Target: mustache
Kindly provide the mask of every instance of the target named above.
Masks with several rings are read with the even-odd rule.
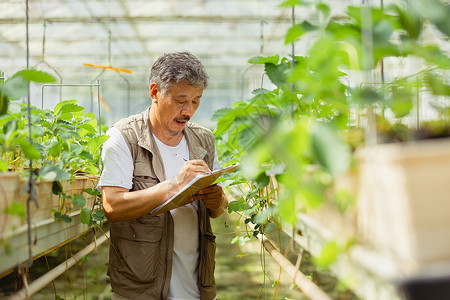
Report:
[[[186,116],[188,115],[184,116],[183,116],[179,118],[175,118],[175,121],[188,121],[190,120],[190,116]]]

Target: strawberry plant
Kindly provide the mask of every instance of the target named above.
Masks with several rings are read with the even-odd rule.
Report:
[[[376,127],[386,124],[398,134],[404,134],[404,119],[413,107],[417,90],[424,91],[436,97],[449,97],[450,89],[444,78],[450,65],[448,56],[438,45],[423,43],[421,39],[427,26],[432,26],[448,39],[448,18],[443,18],[441,12],[448,11],[449,7],[437,0],[429,4],[425,1],[379,8],[368,6],[348,6],[346,17],[334,18],[330,16],[330,8],[323,2],[286,1],[281,4],[285,7],[299,6],[315,13],[314,18],[308,18],[292,26],[286,34],[286,44],[304,42],[311,45],[304,56],[282,57],[278,55],[252,57],[248,63],[264,65],[264,74],[270,79],[271,89],[263,87],[256,89],[250,99],[236,102],[232,107],[219,110],[213,116],[218,123],[215,132],[221,157],[231,162],[239,161],[243,164],[238,182],[244,183],[232,189],[236,192],[236,200],[230,203],[229,210],[240,213],[246,221],[254,223],[257,231],[263,232],[270,224],[281,219],[295,225],[297,212],[310,210],[326,202],[337,204],[339,208],[350,207],[354,197],[334,191],[334,180],[354,165],[353,149],[365,144],[365,136],[370,137]],[[399,61],[411,58],[420,59],[421,67],[416,73],[393,77],[378,84],[365,80],[377,75],[385,58]],[[442,120],[448,123],[448,116]]]
[[[25,70],[17,73],[7,80],[1,91],[2,107],[8,107],[0,117],[0,127],[1,157],[0,170],[18,172],[25,178],[29,172],[34,172],[40,180],[53,181],[53,193],[60,197],[60,204],[59,209],[53,211],[55,218],[68,222],[72,221],[67,214],[72,208],[71,203],[81,208],[83,216],[82,220],[87,224],[95,224],[94,216],[99,217],[103,213],[93,208],[85,208],[86,202],[81,194],[68,195],[64,192],[62,182],[72,180],[78,175],[98,175],[100,171],[100,147],[109,137],[100,135],[98,131],[98,123],[93,113],[85,113],[83,107],[78,105],[76,100],[68,100],[58,103],[53,110],[39,108],[19,103],[16,99],[24,96],[27,92],[29,81],[43,82],[50,81],[52,77],[46,73],[35,70]],[[99,194],[89,189],[90,195],[98,198]],[[30,122],[27,121],[29,113]],[[88,211],[90,217],[86,216]],[[31,133],[31,140],[28,134]]]

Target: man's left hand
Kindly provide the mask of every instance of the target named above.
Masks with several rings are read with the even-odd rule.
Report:
[[[205,207],[209,209],[211,213],[211,217],[216,217],[222,214],[225,210],[228,205],[227,201],[222,189],[220,185],[215,184],[205,188],[201,189],[197,194],[193,195],[193,200],[200,200],[204,202]]]

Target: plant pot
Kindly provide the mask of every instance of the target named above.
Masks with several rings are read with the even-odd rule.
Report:
[[[52,193],[52,181],[43,181],[37,183],[38,191],[37,199],[39,203],[39,208],[36,207],[34,203],[30,203],[30,213],[31,217],[33,242],[32,249],[32,257],[36,258],[46,253],[52,249],[60,246],[85,233],[89,228],[89,226],[81,222],[80,211],[80,207],[72,205],[69,200],[65,200],[65,213],[71,218],[71,222],[66,223],[55,218],[51,209],[58,210],[61,204],[60,197]],[[26,181],[20,179],[18,173],[7,174],[5,177],[3,173],[0,176],[0,194],[8,195],[0,199],[0,223],[3,227],[0,238],[0,277],[8,273],[19,263],[23,263],[29,259],[28,244],[28,230],[27,221],[15,216],[7,215],[3,213],[4,209],[13,202],[17,202],[26,206],[28,196],[22,193],[22,186]],[[64,192],[65,193],[72,196],[76,193],[85,195],[86,207],[91,208],[94,204],[95,197],[83,192],[83,189],[95,187],[99,177],[91,176],[77,176],[76,178],[62,183]],[[7,193],[1,193],[2,186]]]
[[[5,211],[15,201],[19,200],[20,188],[20,181],[18,173],[10,172],[6,172],[4,173],[0,173],[0,239],[2,238],[4,233],[17,227],[21,225],[21,218],[16,215],[7,214]]]
[[[5,210],[14,202],[21,204],[26,208],[28,195],[23,193],[23,186],[27,180],[20,178],[19,173],[10,172],[0,173],[0,238],[3,237],[3,234],[26,224],[26,219],[21,219],[19,216],[5,213]],[[81,208],[73,205],[69,200],[65,200],[58,196],[52,193],[53,181],[42,181],[37,183],[38,190],[37,199],[40,207],[36,207],[34,202],[30,202],[31,223],[46,219],[53,219],[53,214],[52,209],[58,211],[63,207],[63,212],[68,213]],[[82,191],[85,189],[95,187],[98,180],[97,176],[83,175],[85,176],[77,176],[73,179],[62,182],[63,191],[68,195],[81,194],[85,197],[86,203],[86,207],[91,208],[96,198]]]
[[[432,140],[378,145],[360,150],[357,156],[359,161],[360,171],[359,181],[360,186],[357,200],[358,236],[362,242],[393,261],[404,273],[417,272],[419,268],[427,267],[450,260],[450,138]]]
[[[53,214],[52,210],[59,211],[63,213],[68,213],[75,210],[80,209],[78,206],[74,206],[71,201],[60,196],[53,194],[52,189],[53,181],[41,181],[37,183],[38,191],[37,199],[40,207],[36,207],[34,203],[30,203],[30,211],[32,222],[36,222],[44,219],[53,218]],[[74,194],[81,194],[85,197],[86,203],[86,207],[91,207],[95,199],[96,198],[82,191],[85,189],[95,187],[99,177],[86,175],[84,176],[76,176],[75,178],[62,182],[62,188],[64,193],[73,197]],[[26,206],[28,195],[22,193],[23,189],[22,188],[26,181],[22,179],[20,183],[20,191],[19,202]],[[26,225],[26,220],[21,223]]]
[[[5,210],[14,202],[21,204],[26,208],[28,195],[23,193],[23,186],[27,180],[20,177],[19,173],[10,172],[0,173],[0,238],[4,233],[21,226],[27,223],[26,219],[22,219],[18,216],[5,213]],[[30,207],[31,223],[46,219],[53,218],[53,214],[52,210],[60,211],[61,206],[64,213],[68,213],[81,208],[73,205],[70,201],[52,193],[53,181],[42,181],[37,183],[38,192],[37,199],[40,207],[36,207],[34,202],[30,202]],[[73,179],[62,182],[63,191],[68,195],[81,194],[85,197],[87,207],[91,208],[96,198],[82,191],[85,189],[95,187],[98,180],[97,176],[83,175],[85,176],[77,176]]]

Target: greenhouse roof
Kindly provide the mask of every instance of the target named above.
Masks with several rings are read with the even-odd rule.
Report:
[[[210,76],[210,84],[203,97],[204,101],[210,101],[211,105],[201,107],[201,112],[208,120],[213,111],[247,97],[251,90],[261,85],[261,69],[253,75],[248,60],[253,56],[278,54],[286,56],[291,53],[291,46],[284,43],[286,33],[292,22],[292,9],[280,7],[281,0],[171,0],[167,1],[129,0],[45,0],[29,2],[29,65],[52,73],[64,84],[100,82],[102,98],[110,112],[108,120],[114,120],[129,113],[139,112],[148,105],[147,80],[149,69],[157,57],[166,52],[186,50],[198,56],[205,66]],[[0,69],[7,78],[26,66],[26,0],[7,0],[0,2]],[[346,5],[361,1],[329,1],[334,13],[344,10]],[[63,98],[81,99],[85,97],[80,90],[75,91],[64,88]],[[58,94],[55,90],[49,88],[46,92],[45,101],[48,106],[59,100],[46,100]],[[36,104],[41,102],[40,89],[32,99]],[[300,11],[295,14],[297,20],[309,12]],[[128,70],[133,73],[122,72],[118,69]],[[114,67],[107,70],[100,67]]]
[[[120,99],[112,99],[118,93],[109,93],[105,88],[108,83],[127,89],[127,80],[130,84],[132,103],[131,110],[137,112],[146,106],[147,80],[149,69],[156,58],[166,52],[186,50],[198,56],[205,65],[211,79],[210,85],[204,96],[227,105],[239,99],[242,75],[248,66],[248,59],[256,55],[283,52],[288,53],[289,47],[284,46],[284,35],[291,21],[290,10],[279,8],[280,1],[267,0],[263,1],[244,1],[236,0],[224,1],[208,0],[151,1],[105,0],[98,1],[75,0],[53,0],[48,1],[29,1],[29,41],[30,65],[55,74],[54,68],[61,76],[64,83],[89,83],[99,76],[103,84],[102,95],[109,106]],[[26,66],[26,50],[25,1],[9,0],[0,2],[0,70],[8,77],[18,70]],[[131,70],[131,74],[124,72],[119,75],[113,70],[104,71],[98,66],[110,66],[120,69]],[[71,98],[77,98],[76,92]]]

